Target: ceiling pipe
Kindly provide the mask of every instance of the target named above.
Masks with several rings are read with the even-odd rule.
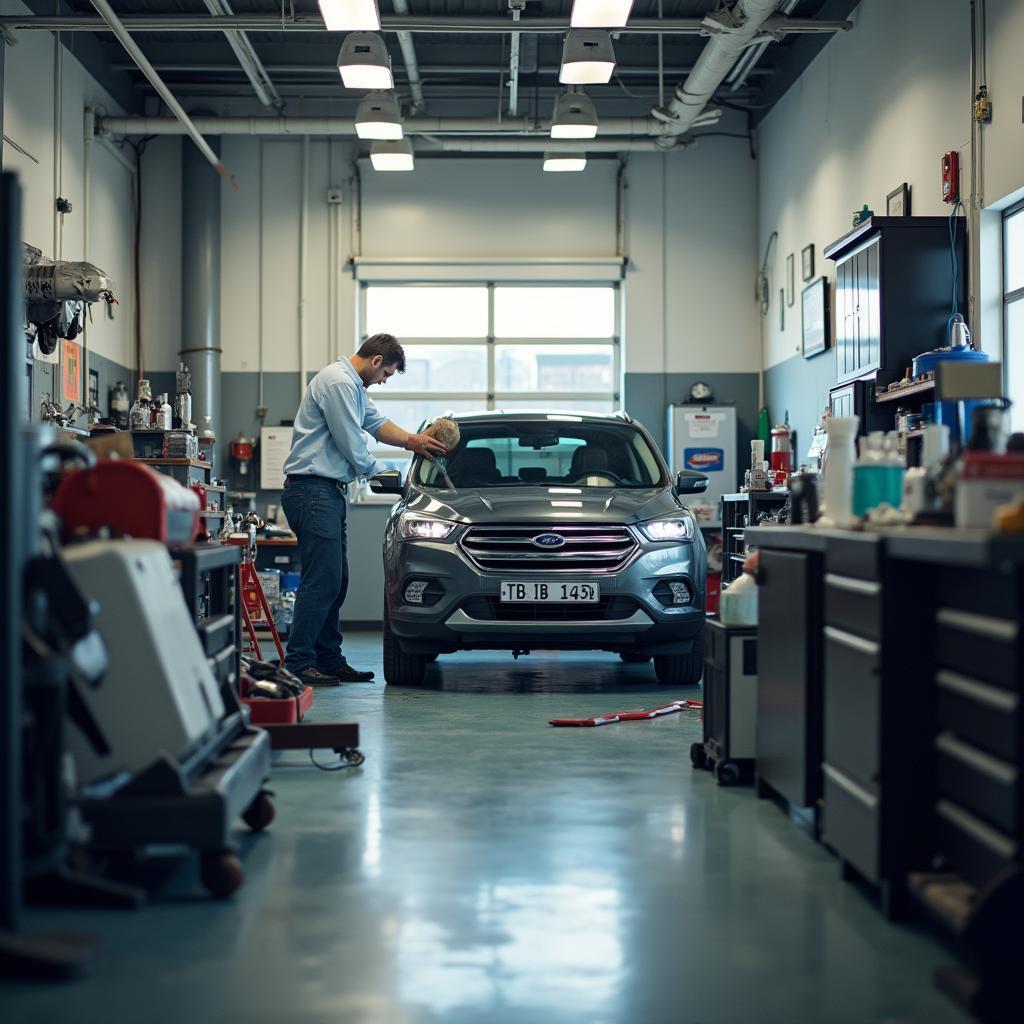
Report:
[[[193,15],[143,15],[124,17],[123,25],[133,31],[203,33],[230,30],[281,33],[307,32],[324,33],[325,26],[320,14],[282,16],[270,14],[199,18]],[[547,34],[565,34],[570,28],[568,18],[533,18],[515,22],[507,18],[451,16],[386,16],[381,18],[383,31],[447,34],[485,34],[496,35],[524,32]],[[72,32],[100,32],[111,30],[103,19],[90,16],[39,16],[9,15],[0,18],[0,29]],[[709,30],[703,18],[678,19],[633,19],[625,26],[614,30],[616,34],[708,35]],[[780,38],[789,34],[829,34],[852,29],[850,20],[831,20],[768,18],[762,25],[763,31]]]
[[[174,134],[188,134],[206,159],[220,175],[228,180],[237,188],[237,182],[224,167],[219,158],[154,69],[132,38],[106,0],[90,0],[106,24],[116,36],[141,71],[172,112],[179,128]]]
[[[241,68],[250,82],[259,101],[264,106],[282,110],[285,105],[253,47],[248,37],[244,32],[233,30],[225,30],[224,36],[235,55]],[[204,0],[205,5],[213,16],[232,16],[234,12],[227,0]]]
[[[781,0],[740,0],[731,8],[722,8],[711,13],[704,19],[712,36],[695,63],[693,70],[676,89],[674,95],[664,107],[651,109],[652,117],[677,126],[680,133],[689,130],[701,114],[719,86],[750,44],[759,40],[759,32],[775,12]]]
[[[748,48],[734,66],[725,80],[731,91],[736,92],[742,87],[769,45],[770,40],[765,39],[760,42]],[[789,16],[797,5],[798,0],[785,0],[779,13]]]
[[[288,136],[355,136],[355,129],[352,117],[196,117],[193,124],[200,130],[219,135]],[[494,133],[510,136],[549,135],[550,121],[527,118],[499,120],[495,117],[420,117],[405,118],[404,133],[414,135],[484,133]],[[114,117],[97,117],[97,133],[103,135],[181,135],[186,129],[172,117]],[[677,122],[665,122],[652,117],[602,118],[600,130],[602,136],[622,135],[640,138],[671,137],[682,134]],[[722,111],[715,109],[703,112],[689,127],[702,127],[715,123]]]
[[[433,137],[429,140],[445,151],[468,153],[478,152],[493,153],[520,153],[539,154],[551,152],[595,154],[599,153],[654,152],[660,153],[681,152],[694,148],[697,144],[696,140],[681,140],[677,138],[649,139],[626,138],[621,139],[564,140],[515,138],[509,139],[444,138]]]
[[[412,35],[409,31],[399,30],[396,33],[407,75],[408,84],[413,97],[412,114],[424,109],[426,104],[422,87],[419,66]],[[393,0],[393,6],[397,16],[409,16],[409,9],[407,0]]]
[[[510,69],[508,115],[513,118],[518,116],[518,105],[520,58],[520,50],[522,37],[521,33],[513,33],[510,44]],[[511,13],[514,22],[518,22],[520,18],[520,10],[514,8]]]

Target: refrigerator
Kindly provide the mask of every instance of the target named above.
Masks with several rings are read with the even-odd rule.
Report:
[[[704,494],[694,496],[687,504],[702,528],[721,527],[721,498],[723,494],[735,493],[738,487],[737,432],[736,409],[730,405],[669,405],[667,412],[667,459],[674,474],[685,469],[705,473],[710,481]]]

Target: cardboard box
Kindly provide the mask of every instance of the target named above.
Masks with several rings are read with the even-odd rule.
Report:
[[[964,459],[962,476],[958,483],[955,501],[955,523],[957,527],[992,529],[996,510],[1002,506],[1015,503],[1024,499],[1024,454],[1016,453],[1001,455],[984,452],[966,452]]]

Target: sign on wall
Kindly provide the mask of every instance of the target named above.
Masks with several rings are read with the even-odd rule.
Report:
[[[283,490],[285,480],[283,469],[284,462],[290,450],[292,433],[292,427],[261,427],[259,446],[260,468],[260,487],[264,490]]]
[[[61,389],[63,401],[80,403],[82,398],[82,378],[81,347],[76,341],[61,340]]]

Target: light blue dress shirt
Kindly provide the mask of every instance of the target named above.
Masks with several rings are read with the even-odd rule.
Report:
[[[317,372],[307,387],[295,418],[290,452],[284,463],[284,475],[313,475],[345,482],[374,475],[387,468],[372,456],[367,447],[364,431],[375,437],[388,418],[382,415],[369,397],[357,372],[346,357]]]

